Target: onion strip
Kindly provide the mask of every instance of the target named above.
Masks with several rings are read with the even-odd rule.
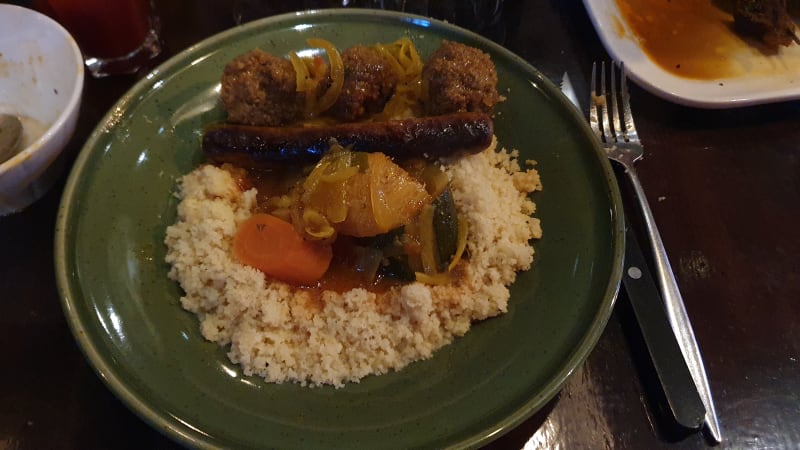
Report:
[[[453,270],[458,263],[461,259],[465,250],[466,246],[466,239],[468,232],[468,223],[465,217],[458,216],[458,241],[456,253],[454,254],[450,263],[447,269],[448,272]]]
[[[398,83],[392,96],[378,117],[385,119],[398,117],[409,111],[416,116],[415,108],[418,108],[422,92],[421,85],[422,61],[412,41],[408,38],[401,38],[388,45],[376,44],[374,48],[383,56],[398,77]]]
[[[341,55],[333,44],[326,40],[315,38],[309,38],[306,42],[314,48],[320,48],[324,50],[329,60],[329,65],[325,64],[321,57],[307,58],[301,58],[294,51],[288,54],[296,75],[296,92],[305,92],[304,115],[307,120],[315,118],[328,109],[335,103],[341,93],[344,81],[344,68]],[[320,84],[327,78],[328,67],[330,67],[331,84],[321,96],[317,96]]]
[[[330,66],[331,86],[317,100],[312,110],[306,112],[307,115],[312,117],[325,111],[331,107],[336,101],[341,93],[344,81],[344,68],[341,56],[336,47],[329,41],[317,38],[310,38],[306,41],[311,46],[324,49],[327,54]]]
[[[290,52],[289,57],[296,74],[296,92],[306,92],[308,88],[308,83],[310,79],[310,76],[306,65],[301,58],[297,56],[296,52]]]

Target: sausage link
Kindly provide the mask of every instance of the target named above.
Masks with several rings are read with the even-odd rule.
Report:
[[[485,149],[491,144],[493,133],[493,121],[487,114],[479,112],[467,112],[435,116],[380,122],[345,123],[318,127],[265,127],[225,124],[211,126],[203,133],[202,146],[206,158],[213,163],[232,163],[243,168],[262,168],[312,164],[318,161],[334,142],[346,147],[351,146],[353,151],[370,152],[381,152],[393,158],[425,157],[429,159],[460,154],[476,153]]]

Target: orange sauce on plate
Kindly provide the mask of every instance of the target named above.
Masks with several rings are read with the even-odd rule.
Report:
[[[735,33],[733,29],[732,1],[720,0],[615,0],[629,31],[633,33],[640,46],[649,58],[665,70],[675,75],[687,78],[708,80],[735,76],[741,71],[740,64],[735,64],[736,54],[750,45]],[[625,35],[625,28],[617,25],[616,30],[620,35]]]

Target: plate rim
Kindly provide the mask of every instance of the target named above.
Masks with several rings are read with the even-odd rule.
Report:
[[[419,21],[434,23],[440,30],[453,31],[476,38],[485,46],[518,64],[531,69],[550,90],[559,94],[555,99],[580,126],[582,132],[592,143],[593,150],[602,170],[610,205],[611,253],[612,268],[591,325],[565,359],[565,364],[550,377],[541,391],[492,426],[482,428],[460,441],[449,443],[448,447],[469,448],[484,445],[498,438],[530,417],[558,394],[567,380],[583,363],[592,351],[604,330],[611,315],[619,291],[623,269],[624,237],[624,218],[621,195],[612,167],[586,121],[555,84],[524,59],[499,44],[479,34],[446,22],[428,17],[394,11],[356,8],[332,8],[293,12],[270,16],[230,28],[200,40],[166,60],[139,80],[115,102],[97,124],[83,145],[71,169],[60,200],[55,228],[54,251],[56,278],[60,302],[71,332],[86,360],[108,389],[130,410],[152,427],[176,442],[198,448],[216,448],[220,443],[217,439],[183,421],[178,417],[153,407],[138,395],[134,384],[124,380],[124,374],[118,372],[89,337],[88,329],[78,316],[72,293],[83,291],[68,269],[70,246],[66,239],[69,233],[69,221],[75,213],[76,206],[74,200],[84,172],[93,152],[90,144],[95,143],[115,121],[116,112],[128,108],[142,88],[162,73],[171,71],[183,60],[200,48],[211,46],[241,33],[294,19],[336,16],[343,18],[375,16],[416,26]]]
[[[618,35],[613,28],[613,19],[623,26],[627,25],[620,12],[615,0],[583,0],[583,4],[596,31],[605,49],[614,61],[624,61],[629,77],[646,90],[657,96],[680,105],[704,109],[717,109],[734,108],[789,101],[800,99],[800,83],[796,83],[792,88],[787,88],[747,93],[735,91],[721,95],[691,96],[685,92],[694,86],[705,87],[717,86],[718,80],[698,80],[676,76],[663,69],[652,61],[632,38]],[[665,82],[668,85],[660,85],[653,81],[653,76],[644,76],[645,71]]]

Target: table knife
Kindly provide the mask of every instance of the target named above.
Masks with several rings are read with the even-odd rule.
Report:
[[[627,226],[626,237],[623,283],[649,353],[671,412],[678,424],[689,429],[699,429],[705,421],[706,410],[668,319],[659,290],[651,274],[635,233]]]

